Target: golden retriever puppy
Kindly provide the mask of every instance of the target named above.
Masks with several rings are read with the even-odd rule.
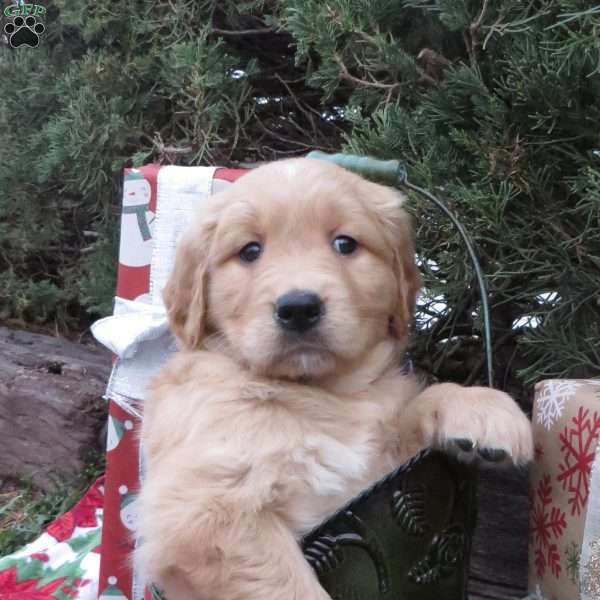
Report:
[[[147,469],[140,496],[139,546],[136,558],[147,579],[156,582],[170,600],[320,600],[328,599],[297,544],[301,537],[352,497],[424,447],[455,442],[469,455],[481,451],[489,460],[509,455],[516,464],[532,459],[532,440],[529,422],[513,400],[504,393],[487,388],[440,384],[423,390],[415,378],[400,371],[408,328],[421,279],[415,263],[411,227],[399,192],[369,182],[335,165],[308,159],[292,159],[261,166],[201,206],[197,219],[180,243],[174,269],[164,295],[170,322],[182,348],[153,381],[145,410],[142,433]]]

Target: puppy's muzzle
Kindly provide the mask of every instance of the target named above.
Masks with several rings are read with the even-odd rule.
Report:
[[[302,333],[317,325],[321,318],[324,312],[324,306],[320,297],[316,294],[309,291],[299,290],[293,290],[279,297],[276,302],[274,316],[278,325],[285,330]]]

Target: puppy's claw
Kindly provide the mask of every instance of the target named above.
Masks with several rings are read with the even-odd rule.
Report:
[[[461,450],[461,451],[469,453],[473,451],[475,444],[471,439],[465,438],[455,438],[451,440],[452,445],[453,444]]]
[[[508,454],[505,450],[496,448],[483,448],[478,451],[479,456],[486,461],[496,463],[504,461],[508,456]]]

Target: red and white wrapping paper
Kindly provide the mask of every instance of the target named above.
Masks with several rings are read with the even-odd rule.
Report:
[[[114,315],[94,323],[93,332],[96,338],[112,350],[116,356],[106,395],[109,401],[109,424],[104,515],[99,590],[99,600],[140,600],[151,597],[132,568],[131,556],[135,542],[133,533],[136,521],[135,499],[138,492],[142,463],[142,454],[138,445],[138,436],[146,383],[159,369],[175,346],[169,333],[161,295],[173,264],[177,242],[193,216],[196,206],[237,179],[245,171],[204,167],[187,167],[149,165],[136,169],[126,169],[124,177],[120,251]]]
[[[18,551],[10,555],[0,558],[0,600],[95,600],[98,596],[98,576],[101,550],[100,545],[102,522],[104,485],[102,476],[90,487],[80,501],[67,512],[51,522],[37,538]]]

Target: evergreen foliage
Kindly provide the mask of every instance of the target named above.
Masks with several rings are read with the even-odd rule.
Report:
[[[99,3],[88,0],[55,0],[47,5],[46,32],[38,49],[0,47],[0,266],[0,317],[57,322],[63,327],[77,327],[110,310],[114,281],[121,168],[153,161],[181,164],[238,164],[307,153],[310,149],[340,150],[406,160],[412,181],[443,196],[473,236],[488,276],[493,309],[497,383],[524,398],[523,386],[545,377],[599,375],[600,369],[600,7],[583,0],[327,0],[141,0],[125,3]],[[414,353],[418,363],[439,378],[475,383],[483,379],[479,308],[472,271],[457,233],[437,210],[416,197],[411,199],[418,229],[418,246],[427,289],[420,306]]]

